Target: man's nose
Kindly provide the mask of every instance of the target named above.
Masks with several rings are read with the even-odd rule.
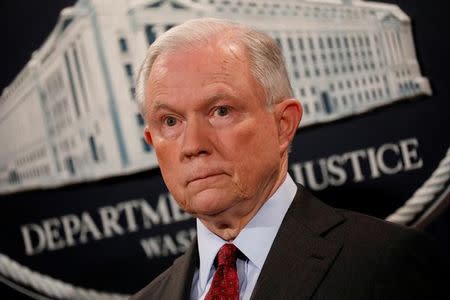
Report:
[[[207,155],[211,153],[211,146],[209,136],[209,131],[210,129],[206,121],[203,121],[198,119],[195,119],[187,121],[183,138],[182,153],[183,158],[191,158],[204,155]]]

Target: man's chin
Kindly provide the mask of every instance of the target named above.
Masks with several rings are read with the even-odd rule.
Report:
[[[214,189],[203,191],[191,199],[189,208],[186,209],[186,211],[196,217],[214,217],[219,215],[228,210],[232,206],[235,201],[228,196],[230,195],[224,195],[228,197],[222,197],[220,192]]]
[[[197,217],[203,219],[216,217],[222,214],[226,211],[227,211],[229,207],[224,207],[223,205],[219,206],[213,206],[209,205],[208,207],[198,206],[194,207],[191,211],[186,211],[195,217]]]

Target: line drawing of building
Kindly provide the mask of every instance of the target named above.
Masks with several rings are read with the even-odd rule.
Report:
[[[0,138],[5,141],[0,150],[0,194],[29,189],[50,187],[136,172],[158,166],[155,153],[143,138],[144,119],[139,115],[134,94],[134,79],[148,47],[157,37],[170,28],[191,18],[210,17],[231,19],[261,29],[273,37],[282,49],[295,96],[300,99],[304,108],[302,127],[319,123],[325,123],[415,96],[432,94],[428,79],[422,76],[415,51],[410,18],[396,5],[358,0],[117,0],[78,0],[77,4],[62,11],[55,27],[41,47],[33,53],[31,59],[0,96]]]

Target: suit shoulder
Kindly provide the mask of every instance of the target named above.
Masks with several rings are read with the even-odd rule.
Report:
[[[379,239],[383,240],[386,239],[392,242],[396,240],[404,241],[409,240],[428,240],[433,238],[430,235],[426,233],[413,228],[394,223],[375,217],[353,211],[342,209],[335,209],[338,213],[344,216],[347,220],[345,226],[349,230],[367,236],[372,239]]]
[[[419,255],[423,257],[432,256],[444,257],[438,241],[430,234],[414,228],[408,227],[367,215],[343,209],[336,209],[338,213],[344,216],[346,220],[341,228],[336,228],[339,232],[337,235],[344,238],[348,244],[353,244],[356,248],[365,247],[370,248],[375,252],[382,251],[376,255]]]
[[[401,245],[407,243],[421,242],[432,240],[431,236],[421,231],[397,224],[378,218],[354,211],[330,206],[314,196],[304,187],[299,185],[299,191],[297,196],[300,200],[295,215],[296,218],[301,218],[303,223],[314,232],[318,233],[326,239],[342,242],[353,249],[365,250],[363,248],[373,249],[376,253],[381,249],[395,245]]]
[[[167,280],[169,280],[170,276],[173,271],[173,265],[170,267],[158,276],[143,288],[139,291],[130,297],[130,300],[152,299],[156,299],[154,295],[159,294],[158,290],[159,291]]]
[[[344,259],[340,262],[352,261],[352,264],[337,264],[346,270],[347,274],[356,274],[355,278],[362,278],[361,267],[364,274],[372,274],[368,277],[376,283],[374,292],[382,294],[389,291],[396,295],[406,291],[419,299],[429,298],[429,292],[442,290],[445,285],[443,279],[448,277],[448,261],[439,242],[430,234],[416,229],[397,224],[356,212],[342,209],[336,209],[337,213],[343,215],[346,221],[328,233],[325,238],[344,241],[341,255]]]
[[[177,267],[181,262],[181,261],[186,259],[186,255],[182,255],[181,257],[177,258],[171,266],[159,275],[143,288],[128,299],[133,300],[144,300],[161,299],[160,295],[162,295],[164,290],[166,289],[166,285],[170,282],[172,274],[177,271]]]

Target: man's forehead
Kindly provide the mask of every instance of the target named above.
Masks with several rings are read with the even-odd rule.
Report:
[[[234,59],[240,62],[247,62],[247,57],[245,48],[242,44],[228,37],[212,37],[212,38],[194,45],[192,44],[183,45],[176,49],[170,49],[158,55],[153,64],[153,66],[167,66],[185,60],[185,57],[190,56],[195,56],[201,53],[202,55],[209,54],[206,56],[202,57],[202,60],[196,61],[191,61],[191,63],[201,63],[209,58],[215,58],[220,57],[224,59],[230,60]]]
[[[173,74],[186,74],[186,76],[196,76],[200,78],[204,77],[204,79],[207,83],[225,80],[239,70],[239,77],[243,78],[244,75],[250,73],[249,65],[238,46],[234,45],[225,46],[216,44],[209,44],[204,47],[195,47],[166,52],[158,56],[155,60],[149,73],[146,85],[152,89],[159,86],[167,88],[166,84],[169,82],[176,88],[184,85],[185,83],[183,78],[177,75],[175,81]]]

